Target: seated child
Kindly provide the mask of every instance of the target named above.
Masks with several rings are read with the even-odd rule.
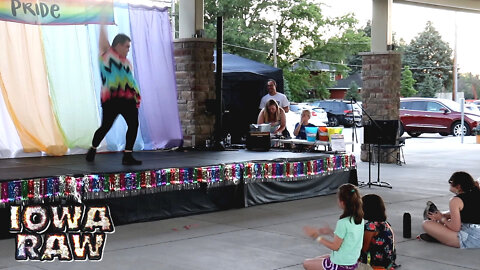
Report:
[[[365,225],[363,245],[360,258],[361,263],[368,265],[365,269],[394,269],[396,266],[395,261],[396,257],[396,253],[394,245],[394,233],[392,228],[386,220],[387,219],[384,202],[380,196],[373,194],[369,194],[362,197]]]
[[[317,228],[306,226],[304,229],[305,234],[332,251],[329,255],[325,255],[310,259],[306,259],[303,264],[305,270],[311,270],[352,270],[357,269],[358,259],[362,245],[364,222],[361,198],[358,189],[351,184],[344,184],[339,187],[337,195],[338,206],[344,211],[338,220],[334,231],[328,226],[321,228]],[[326,236],[332,237],[329,240]]]
[[[295,125],[294,134],[296,137],[296,139],[301,139],[306,140],[307,138],[305,127],[314,127],[316,126],[308,122],[311,117],[311,112],[308,110],[303,110],[301,114],[301,117],[300,122]]]

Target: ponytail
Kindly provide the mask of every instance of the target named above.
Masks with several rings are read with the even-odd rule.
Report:
[[[358,190],[354,185],[350,184],[344,184],[339,187],[338,196],[339,200],[343,202],[345,206],[344,211],[340,218],[350,217],[354,219],[355,224],[361,224],[364,214],[362,206],[362,202],[360,194]]]
[[[462,192],[469,192],[474,190],[478,190],[479,188],[476,183],[472,176],[466,172],[462,171],[458,171],[454,173],[453,173],[449,180],[447,181],[453,186],[460,185]]]

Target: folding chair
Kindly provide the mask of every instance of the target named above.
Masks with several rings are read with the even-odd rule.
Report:
[[[402,166],[402,164],[406,164],[406,163],[403,151],[403,146],[405,146],[405,139],[407,139],[403,137],[399,137],[395,145],[379,145],[381,152],[386,153],[385,156],[389,156],[394,158],[396,162],[395,163],[400,166]],[[378,161],[379,157],[377,157],[374,153],[373,155],[373,164]],[[375,154],[377,145],[374,145],[373,154],[374,152]]]

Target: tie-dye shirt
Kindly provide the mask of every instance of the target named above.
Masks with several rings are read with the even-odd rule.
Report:
[[[138,108],[140,104],[141,97],[140,96],[138,84],[133,76],[132,66],[128,59],[124,58],[119,55],[110,47],[103,55],[100,55],[99,62],[102,83],[101,96],[101,100],[102,104],[111,99],[134,99]]]

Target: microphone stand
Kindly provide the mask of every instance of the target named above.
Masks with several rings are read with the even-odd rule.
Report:
[[[350,102],[352,110],[352,117],[353,121],[352,128],[352,153],[354,152],[355,142],[359,143],[358,142],[358,137],[356,129],[355,115],[353,105],[355,99],[353,98],[351,98]],[[356,101],[355,102],[356,104]]]
[[[367,183],[360,181],[359,185],[357,185],[361,188],[362,187],[368,186],[370,189],[372,185],[375,186],[388,188],[392,189],[392,186],[387,182],[380,181],[380,140],[382,132],[381,131],[383,130],[378,124],[364,109],[360,104],[359,105],[353,97],[351,102],[355,102],[361,109],[364,114],[368,117],[369,121],[369,122],[374,124],[378,130],[380,134],[377,137],[377,166],[378,164],[377,173],[377,181],[372,183],[371,178],[371,160],[372,156],[371,149],[371,144],[368,144],[368,152],[369,172],[369,178]],[[364,131],[366,125],[364,123]],[[364,136],[364,140],[365,142],[365,138]]]

